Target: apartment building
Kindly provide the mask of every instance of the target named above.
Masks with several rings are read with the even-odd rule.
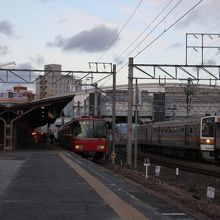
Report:
[[[82,88],[81,84],[81,80],[77,80],[74,75],[62,72],[62,66],[57,64],[50,64],[44,66],[44,70],[45,70],[44,74],[39,77],[36,81],[36,99],[39,99],[51,96],[59,95],[63,94],[67,94],[71,92],[76,92],[81,90]]]

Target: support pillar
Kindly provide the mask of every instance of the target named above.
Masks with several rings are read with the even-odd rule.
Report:
[[[133,58],[130,57],[129,60],[129,65],[128,82],[128,133],[127,138],[128,141],[127,146],[127,164],[130,166],[132,166],[132,115],[133,97]]]

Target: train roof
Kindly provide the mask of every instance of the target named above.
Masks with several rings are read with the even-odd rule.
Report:
[[[70,124],[71,124],[76,121],[107,121],[103,119],[98,117],[81,117],[79,118],[74,118],[70,121],[65,123],[64,125],[59,128],[59,130],[63,130],[61,129],[69,125]]]
[[[212,116],[210,115],[208,116],[200,114],[197,114],[195,115],[184,116],[171,118],[172,119],[168,120],[155,122],[151,122],[143,125],[153,125],[153,124],[157,125],[161,125],[163,126],[164,124],[168,125],[166,124],[171,124],[178,123],[178,124],[186,122],[188,123],[192,123],[196,121],[199,121],[201,118],[206,117],[218,117],[216,116]],[[141,124],[140,126],[142,126]]]
[[[71,121],[75,121],[88,120],[100,120],[98,121],[102,120],[100,121],[105,121],[105,120],[99,117],[82,117],[78,118],[75,118]]]

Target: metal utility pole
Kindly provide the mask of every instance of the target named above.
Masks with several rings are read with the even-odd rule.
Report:
[[[129,65],[128,63],[129,68],[128,79],[128,132],[127,141],[128,139],[127,148],[127,164],[130,166],[132,166],[132,115],[133,97],[133,59],[131,56],[129,59]]]
[[[115,152],[115,147],[116,131],[116,66],[114,63],[113,68],[113,73],[112,71],[113,79],[113,87],[112,102],[112,149],[114,154]]]
[[[201,54],[201,65],[204,65],[204,49],[212,49],[219,50],[220,48],[218,43],[215,43],[215,38],[219,38],[220,35],[219,34],[201,33],[186,33],[186,65],[188,65],[188,50],[191,49],[195,50],[196,52],[200,52]],[[197,44],[197,42],[193,44],[188,42],[190,38],[193,38],[198,40],[199,41]],[[214,44],[213,46],[213,44],[210,46],[209,40],[213,40]]]
[[[98,103],[97,105],[98,101],[98,94],[97,87],[97,83],[94,84],[95,89],[94,98],[94,116],[97,116],[98,114],[97,107],[98,109]]]
[[[135,132],[134,143],[135,141],[134,146],[134,167],[136,170],[137,166],[137,152],[138,154],[137,149],[138,151],[137,147],[138,143],[137,142],[137,132],[138,116],[138,79],[136,79],[135,94]]]

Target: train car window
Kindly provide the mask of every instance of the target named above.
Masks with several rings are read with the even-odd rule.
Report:
[[[78,121],[76,122],[75,122],[73,126],[74,128],[74,136],[80,138],[92,137],[93,129],[92,120],[91,122],[89,121]]]
[[[82,132],[81,126],[79,122],[75,122],[77,123],[74,123],[74,137],[78,137]]]
[[[84,136],[88,138],[92,138],[93,136],[93,121],[89,121],[81,123],[81,125],[83,128],[84,132]]]
[[[194,134],[193,133],[193,127],[190,127],[189,134],[190,135]]]
[[[156,132],[157,132],[156,128],[153,128],[153,136],[155,137],[156,136]]]
[[[14,96],[13,92],[9,92],[8,94],[8,98],[13,98],[13,94]]]
[[[94,137],[97,138],[105,138],[106,136],[106,123],[103,121],[94,121]]]
[[[205,137],[213,137],[214,135],[214,117],[210,117],[206,118],[203,118],[202,121],[202,136]]]
[[[167,137],[169,132],[168,128],[166,128],[165,133],[165,134]]]
[[[172,135],[171,134],[171,128],[169,128],[168,131],[168,136]]]
[[[220,131],[219,133],[220,129],[220,123],[216,123],[216,138],[220,138]]]
[[[173,127],[173,135],[176,136],[177,132],[177,127]]]
[[[90,120],[86,121],[80,121],[74,122],[73,126],[74,128],[74,136],[80,138],[106,138],[107,132],[107,125],[105,121],[97,121]]]
[[[182,132],[182,127],[179,127],[178,130],[178,135],[180,136]]]
[[[194,127],[194,135],[198,135],[199,133],[199,124],[196,124]]]

